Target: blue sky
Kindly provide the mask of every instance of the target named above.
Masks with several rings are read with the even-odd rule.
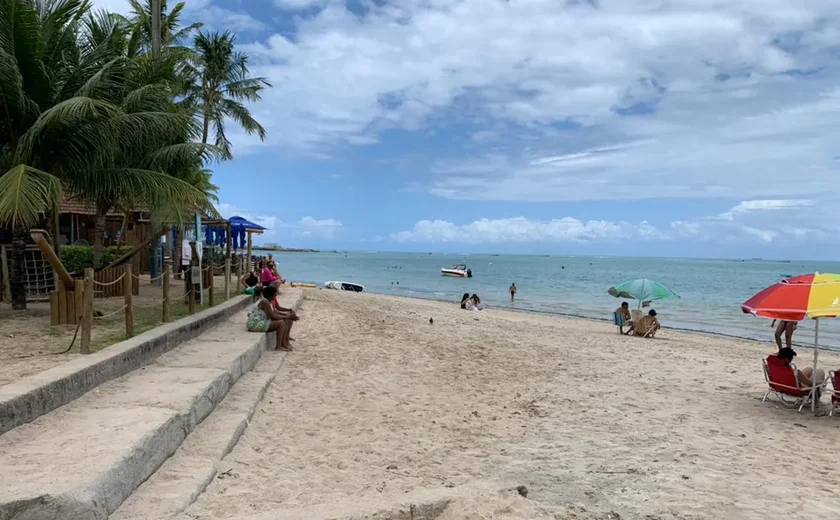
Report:
[[[251,60],[253,73],[268,78],[274,85],[252,110],[269,132],[265,143],[228,126],[236,160],[214,167],[224,215],[245,215],[271,228],[263,240],[289,246],[344,249],[793,258],[835,259],[840,253],[836,235],[840,139],[840,2],[772,0],[374,0],[187,0],[187,15],[213,28],[234,30]],[[98,6],[125,11],[123,0],[96,0]]]

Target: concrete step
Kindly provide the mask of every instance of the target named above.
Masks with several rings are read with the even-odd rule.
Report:
[[[284,361],[287,354],[271,351],[266,353],[251,373],[246,374],[231,390],[225,399],[210,416],[195,429],[171,458],[162,465],[159,470],[137,489],[109,519],[113,520],[143,520],[152,518],[162,520],[173,517],[183,511],[198,498],[217,475],[222,459],[230,453],[247,427],[254,412]]]
[[[0,520],[29,520],[52,519],[104,520],[174,453],[196,426],[211,413],[241,376],[252,369],[273,336],[247,333],[244,326],[247,311],[243,311],[211,330],[159,357],[151,364],[100,386],[72,402],[0,436]],[[298,306],[300,293],[288,291],[280,302],[285,306]]]

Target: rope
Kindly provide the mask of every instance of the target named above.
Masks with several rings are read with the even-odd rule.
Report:
[[[121,281],[125,277],[125,273],[122,274],[122,275],[115,280],[114,281],[105,283],[96,281],[96,280],[93,281],[95,285],[102,286],[110,286],[115,284]]]
[[[167,300],[167,298],[163,298],[160,300],[155,301],[150,304],[146,305],[133,305],[134,308],[144,309],[148,308],[152,308],[157,306],[163,303]]]
[[[165,276],[166,272],[154,278],[150,278],[149,281],[150,283],[161,279]],[[140,275],[136,275],[132,273],[132,277],[135,279],[139,280],[141,279]]]
[[[208,266],[200,270],[203,272],[206,272],[207,271],[214,266],[210,265],[208,265]]]
[[[103,320],[107,318],[111,317],[123,311],[127,308],[127,305],[124,305],[124,306],[109,314],[101,316],[94,317],[94,319],[99,320]]]

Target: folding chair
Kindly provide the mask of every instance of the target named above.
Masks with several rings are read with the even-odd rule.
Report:
[[[623,327],[628,326],[628,325],[632,326],[632,322],[626,322],[623,314],[619,312],[614,312],[613,314],[614,324],[617,328],[618,334],[623,334]]]
[[[777,396],[780,402],[786,406],[798,407],[799,412],[806,406],[811,403],[811,397],[812,387],[801,387],[796,366],[792,363],[788,366],[767,363],[767,359],[762,359],[763,371],[768,387],[761,402],[765,402],[771,393]],[[817,399],[827,385],[828,379],[820,382],[814,382],[817,389]]]

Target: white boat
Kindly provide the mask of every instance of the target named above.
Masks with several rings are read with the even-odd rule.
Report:
[[[355,292],[364,292],[364,286],[360,284],[338,281],[328,281],[324,283],[324,287],[328,289],[348,291]]]
[[[441,275],[446,276],[464,278],[472,278],[472,271],[464,264],[457,264],[450,268],[441,268]]]

